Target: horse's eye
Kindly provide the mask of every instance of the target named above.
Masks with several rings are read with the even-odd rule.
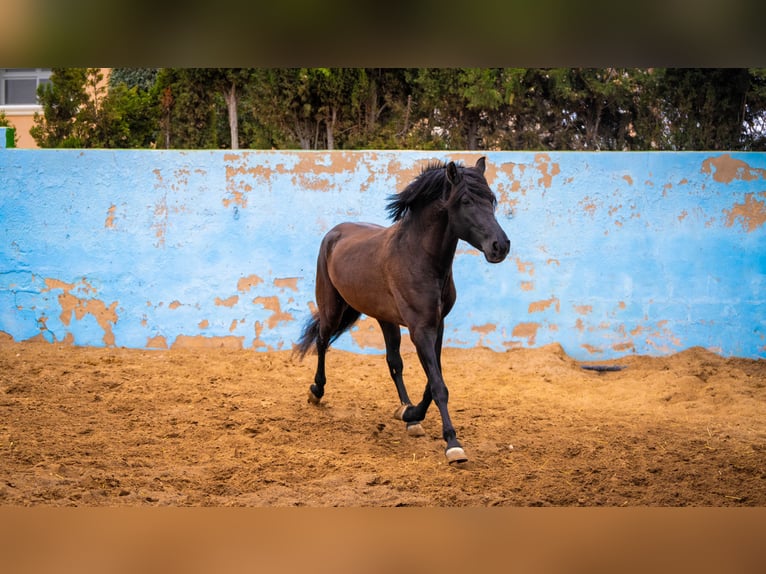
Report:
[[[466,195],[464,195],[461,199],[462,206],[463,205],[468,205],[472,203],[472,200],[470,196]]]

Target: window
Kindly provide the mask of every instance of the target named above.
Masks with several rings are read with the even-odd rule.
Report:
[[[34,106],[38,105],[37,94],[37,89],[39,85],[50,82],[51,70],[43,68],[18,68],[4,69],[0,68],[0,106]]]

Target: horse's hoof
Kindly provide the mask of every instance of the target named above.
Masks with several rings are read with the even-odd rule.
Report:
[[[464,451],[461,447],[453,447],[447,449],[445,453],[448,460],[449,464],[462,463],[469,461]]]
[[[420,422],[415,422],[413,423],[408,423],[406,429],[407,427],[407,432],[409,436],[414,437],[420,437],[425,436],[425,432]]]
[[[408,407],[412,406],[408,404],[403,404],[398,407],[394,413],[394,418],[401,421],[404,421],[403,417],[404,413]]]
[[[311,389],[309,389],[308,398],[308,403],[311,404],[315,405],[319,405],[320,403],[321,398],[316,396]]]

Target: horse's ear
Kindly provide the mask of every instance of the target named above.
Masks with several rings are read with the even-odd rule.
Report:
[[[475,169],[476,169],[483,175],[485,171],[485,163],[486,157],[482,155],[477,161],[475,165]]]
[[[446,167],[446,173],[448,181],[453,185],[457,184],[460,180],[460,175],[458,171],[457,167],[453,161],[450,161]]]

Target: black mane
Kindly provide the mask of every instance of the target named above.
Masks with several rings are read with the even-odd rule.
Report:
[[[446,173],[447,162],[432,160],[424,167],[419,175],[399,193],[388,196],[389,203],[385,206],[389,216],[394,222],[400,220],[409,212],[421,206],[429,204],[444,197],[445,186],[449,185]],[[488,198],[496,206],[496,198],[488,186],[483,176],[476,170],[457,164],[458,170],[466,182],[466,187],[478,195]]]

